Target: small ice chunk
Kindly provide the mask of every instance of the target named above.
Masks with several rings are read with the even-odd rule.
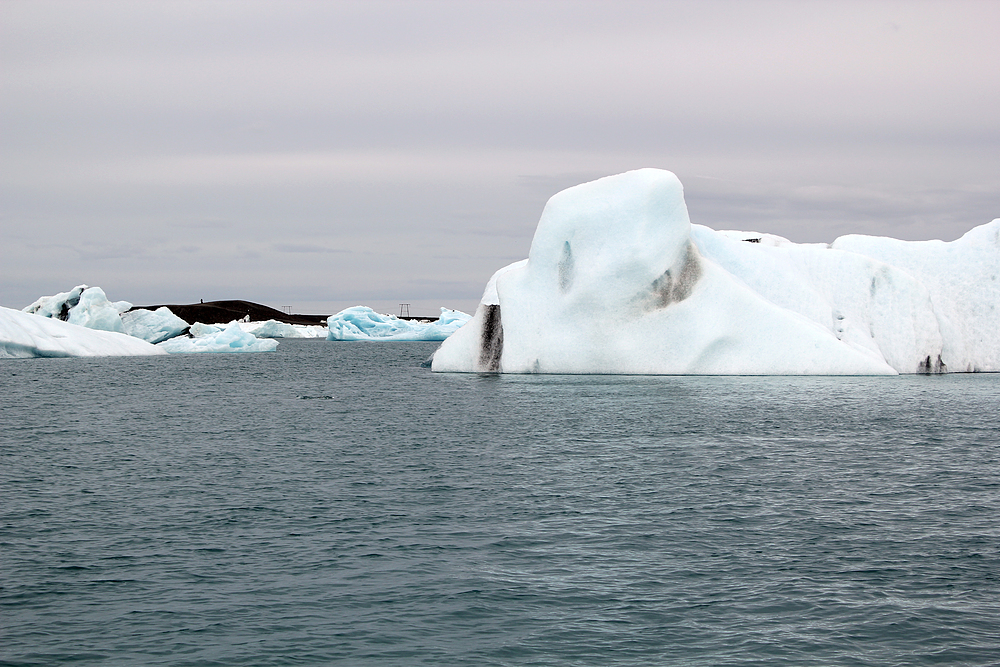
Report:
[[[189,335],[196,338],[215,334],[221,332],[223,327],[197,322],[190,327]]]

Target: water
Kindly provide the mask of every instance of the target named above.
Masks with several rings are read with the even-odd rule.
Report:
[[[274,354],[30,360],[0,362],[0,665],[846,665],[997,664],[1000,660],[1000,375],[882,378],[728,378],[439,375],[418,366],[434,344],[349,344],[285,340]]]

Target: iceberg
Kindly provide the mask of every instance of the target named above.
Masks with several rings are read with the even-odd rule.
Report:
[[[110,302],[101,288],[79,285],[70,291],[40,298],[22,311],[26,314],[77,325],[83,328],[121,333],[157,346],[154,353],[233,352],[263,352],[276,350],[277,343],[246,331],[242,327],[253,330],[254,323],[233,322],[224,328],[198,323],[190,325],[166,307],[132,310],[132,304],[126,301]],[[322,337],[326,335],[325,327],[294,327],[290,333],[281,329],[285,324],[273,322],[257,323],[267,333],[277,334],[265,338],[292,337]],[[75,356],[79,355],[31,354],[18,352],[15,356]],[[22,338],[8,345],[10,350],[21,350]],[[42,353],[50,348],[42,346]],[[101,354],[115,354],[106,351]]]
[[[380,314],[366,306],[355,306],[343,310],[329,317],[327,327],[328,331],[327,340],[334,341],[442,341],[448,338],[470,320],[471,316],[463,312],[442,308],[439,318],[434,321],[418,321],[401,319],[391,315]]]
[[[100,287],[89,287],[85,285],[80,285],[67,292],[40,298],[23,310],[23,312],[64,321],[91,329],[126,333],[119,314],[133,307],[131,303],[124,301],[112,303]]]
[[[955,242],[910,242],[851,235],[829,244],[797,244],[773,235],[735,231],[718,231],[690,223],[679,179],[667,170],[641,169],[573,187],[550,198],[543,212],[526,259],[498,270],[489,281],[473,319],[442,344],[432,357],[432,370],[450,372],[773,375],[794,374],[861,375],[961,371],[1000,371],[1000,219],[976,228]]]
[[[191,326],[190,336],[178,336],[157,344],[155,347],[172,354],[181,353],[222,353],[267,352],[274,351],[278,345],[277,341],[269,339],[260,339],[242,329],[239,322],[233,321],[223,328],[197,323]]]
[[[0,306],[0,358],[67,357],[100,356],[135,356],[164,354],[164,351],[145,341],[122,333],[92,329],[55,318],[40,316]]]
[[[258,338],[270,338],[274,339],[289,338],[326,338],[328,331],[327,327],[319,325],[295,325],[273,320],[240,323],[241,328],[246,332],[251,333]]]
[[[183,334],[188,330],[190,325],[165,306],[152,311],[147,309],[136,309],[122,313],[120,317],[125,333],[144,340],[152,344],[156,344]]]

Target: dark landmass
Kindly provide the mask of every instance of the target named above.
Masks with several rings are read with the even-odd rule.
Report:
[[[130,310],[143,309],[153,310],[165,306],[176,315],[190,324],[197,322],[205,324],[223,324],[249,316],[251,321],[275,320],[289,324],[304,325],[324,325],[328,315],[313,315],[291,314],[263,305],[241,300],[224,300],[185,305],[164,304],[145,306],[135,306]]]

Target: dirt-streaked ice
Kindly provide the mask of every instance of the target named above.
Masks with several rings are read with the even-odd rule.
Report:
[[[433,355],[434,371],[531,373],[702,374],[883,374],[958,371],[1000,371],[1000,219],[976,228],[955,242],[909,242],[861,236],[844,237],[831,244],[797,244],[773,235],[714,230],[690,223],[679,179],[667,170],[642,169],[580,185],[553,196],[544,209],[527,259],[499,270],[490,280],[475,316]]]

